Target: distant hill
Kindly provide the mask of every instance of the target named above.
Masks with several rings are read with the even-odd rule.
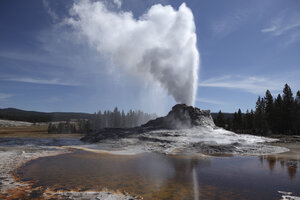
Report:
[[[19,121],[36,122],[42,122],[61,121],[65,121],[73,119],[93,119],[93,114],[87,113],[67,112],[47,112],[27,111],[23,110],[14,108],[6,108],[4,109],[0,109],[0,119],[13,120]],[[224,113],[223,112],[225,119],[234,117],[232,113]],[[218,113],[211,113],[213,119],[216,119]]]
[[[72,119],[91,119],[93,118],[93,114],[85,113],[65,112],[44,112],[28,111],[12,108],[7,108],[3,109],[0,109],[0,119],[14,120],[18,121],[37,122],[41,122],[62,121],[66,121]]]

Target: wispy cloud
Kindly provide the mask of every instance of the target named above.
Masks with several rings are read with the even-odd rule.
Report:
[[[43,79],[39,78],[23,77],[12,77],[10,78],[3,78],[0,80],[8,81],[21,82],[26,83],[41,84],[54,85],[71,86],[76,86],[81,85],[78,83],[63,81],[59,79]]]
[[[287,45],[300,41],[300,30],[295,32],[294,32],[290,34],[290,38],[286,41],[286,45]]]
[[[268,28],[261,29],[261,32],[265,33],[266,32],[273,32],[277,30],[278,28],[278,27],[274,25]]]
[[[265,11],[265,9],[268,5],[268,4],[264,2],[260,2],[259,4],[249,1],[251,2],[241,4],[238,8],[236,7],[231,7],[226,11],[228,12],[221,13],[215,16],[219,16],[216,19],[212,20],[211,27],[212,32],[213,36],[220,38],[221,38],[225,37],[238,30],[243,26],[247,25],[248,22],[257,20]],[[223,8],[222,11],[220,12],[223,12]]]
[[[14,95],[10,94],[0,93],[0,100],[8,99],[9,98],[13,96]]]
[[[13,60],[30,62],[33,63],[46,64],[55,65],[59,65],[61,60],[59,58],[55,57],[55,59],[51,54],[50,56],[44,55],[40,52],[37,54],[20,52],[12,51],[0,51],[0,58],[4,58]]]
[[[268,28],[263,29],[260,31],[264,33],[267,32],[272,32],[275,36],[279,36],[293,29],[295,29],[299,27],[300,27],[300,21],[295,23],[290,24],[286,24],[282,25],[283,24],[278,25],[274,25]]]
[[[48,13],[51,17],[53,20],[54,21],[58,20],[59,19],[55,12],[54,12],[50,6],[49,2],[47,1],[49,0],[43,0],[43,4],[46,9]]]
[[[245,11],[239,10],[238,10],[234,12],[234,13],[226,15],[227,16],[223,18],[213,22],[212,25],[212,29],[213,35],[217,36],[218,37],[224,37],[228,35],[237,29],[239,25],[240,25],[248,19],[249,13]]]
[[[282,14],[278,17],[274,19],[273,20],[270,24],[270,25],[265,28],[261,29],[262,34],[263,33],[268,33],[272,35],[277,37],[282,36],[287,36],[288,38],[286,44],[290,44],[296,42],[300,40],[300,15],[298,14],[289,14],[285,13],[283,14]]]
[[[212,87],[219,88],[238,89],[247,92],[255,94],[262,94],[268,89],[272,91],[280,91],[283,86],[283,82],[282,81],[274,80],[262,77],[257,77],[251,76],[253,77],[232,76],[221,76],[223,77],[212,78],[207,80],[201,81],[198,85],[201,87]]]
[[[275,36],[279,36],[289,31],[300,27],[300,17],[299,19],[297,18],[287,23],[286,21],[281,18],[279,19],[277,19],[272,22],[273,25],[270,27],[262,29],[261,32],[266,33],[266,32],[270,32],[274,34]]]
[[[204,98],[196,98],[196,101],[199,102],[206,103],[210,104],[221,105],[225,104],[225,102],[215,100]]]

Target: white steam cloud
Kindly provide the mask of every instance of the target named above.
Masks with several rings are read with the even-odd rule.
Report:
[[[74,4],[70,12],[71,16],[67,19],[67,23],[73,27],[75,31],[85,38],[92,47],[97,49],[101,55],[106,57],[116,66],[121,68],[129,74],[142,78],[143,81],[150,83],[154,81],[160,83],[161,87],[167,90],[168,94],[172,95],[177,102],[194,105],[195,98],[197,90],[197,86],[199,59],[199,55],[196,44],[197,42],[195,30],[195,25],[192,12],[184,3],[180,6],[178,10],[174,10],[171,6],[163,6],[159,4],[153,6],[143,15],[136,20],[131,12],[115,11],[109,10],[103,2],[92,2],[88,0],[80,0]]]

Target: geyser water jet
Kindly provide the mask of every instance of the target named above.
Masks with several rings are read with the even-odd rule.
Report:
[[[67,24],[74,28],[74,31],[87,40],[90,46],[96,49],[99,53],[113,64],[119,72],[124,71],[128,74],[139,78],[147,84],[158,82],[177,102],[189,105],[194,105],[197,87],[199,60],[199,54],[197,48],[196,30],[192,11],[184,3],[176,10],[170,6],[164,6],[160,4],[154,5],[145,13],[136,20],[131,12],[115,11],[110,10],[104,2],[94,2],[87,0],[79,0],[73,5],[70,11],[70,17],[66,19]]]

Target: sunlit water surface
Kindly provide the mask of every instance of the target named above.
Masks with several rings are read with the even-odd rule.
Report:
[[[152,153],[147,153],[131,156],[126,156],[103,154],[81,151],[78,150],[72,153],[49,157],[40,158],[29,162],[18,170],[18,175],[22,181],[34,181],[33,187],[37,187],[41,186],[58,190],[101,190],[106,189],[114,191],[125,191],[131,194],[140,195],[145,199],[239,199],[280,199],[281,195],[277,191],[289,191],[298,196],[300,195],[300,175],[296,172],[298,160],[292,165],[286,161],[277,159],[271,156],[259,157],[255,156],[243,157],[215,157],[207,159],[175,156],[170,156]]]

